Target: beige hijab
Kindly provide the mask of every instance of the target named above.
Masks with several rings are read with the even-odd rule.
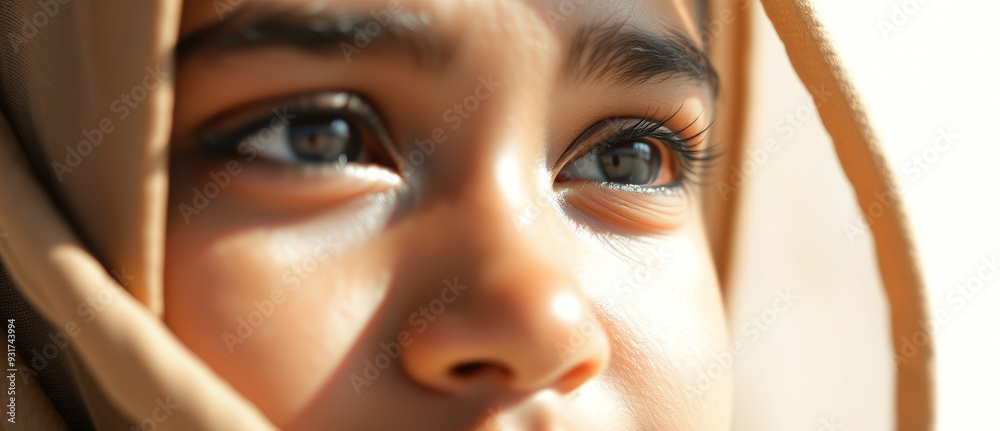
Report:
[[[86,415],[99,428],[119,428],[126,423],[139,423],[167,400],[178,407],[160,429],[275,429],[265,416],[189,350],[161,323],[163,255],[166,212],[168,144],[173,103],[173,48],[177,38],[182,0],[71,2],[64,0],[0,0],[0,53],[0,258],[13,285],[0,273],[4,313],[15,308],[22,330],[30,334],[30,308],[68,338],[69,347],[50,363],[68,366],[86,403]],[[807,88],[831,91],[818,110],[861,209],[886,198],[899,202],[895,180],[882,155],[878,138],[808,0],[763,0],[764,9],[780,37],[797,74]],[[919,331],[928,314],[922,278],[915,257],[902,204],[890,205],[879,218],[868,216],[885,293],[890,305],[892,338],[896,355],[903,355],[903,341]],[[710,17],[725,17],[729,29],[712,42],[711,55],[722,77],[723,94],[715,139],[731,144],[724,163],[739,167],[747,135],[751,20],[747,8],[733,7],[743,1],[714,0]],[[933,426],[933,343],[929,343],[896,367],[896,428],[925,431]],[[749,198],[736,191],[726,200],[709,193],[713,246],[722,281],[731,280],[739,258],[733,245],[741,205]],[[57,413],[52,389],[47,393],[24,371],[20,372],[18,429],[64,429],[76,422]],[[141,102],[134,108],[108,104],[126,94]],[[101,311],[83,316],[81,307]],[[16,308],[21,298],[31,307]],[[28,360],[21,350],[19,367]]]

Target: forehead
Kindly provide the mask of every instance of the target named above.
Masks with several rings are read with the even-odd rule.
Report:
[[[567,40],[574,31],[582,26],[598,23],[626,23],[630,26],[655,33],[670,31],[684,34],[694,41],[698,41],[698,23],[700,19],[697,6],[701,0],[185,0],[181,28],[182,36],[226,17],[231,11],[241,7],[252,7],[256,4],[301,4],[306,6],[341,7],[355,11],[375,14],[382,10],[397,10],[401,8],[424,12],[433,18],[433,24],[457,35],[481,29],[484,22],[504,21],[511,25],[486,27],[496,29],[552,32],[556,39]]]

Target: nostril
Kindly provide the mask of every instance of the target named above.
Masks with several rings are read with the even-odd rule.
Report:
[[[485,369],[489,365],[484,362],[473,362],[471,363],[467,363],[455,366],[452,371],[452,374],[464,378],[471,377],[479,373]]]
[[[487,361],[474,361],[460,364],[452,367],[451,374],[456,377],[463,380],[479,378],[490,375],[505,378],[510,375],[510,371],[503,365]]]

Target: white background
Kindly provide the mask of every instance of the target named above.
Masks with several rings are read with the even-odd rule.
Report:
[[[993,1],[917,0],[824,0],[816,4],[835,41],[886,142],[889,155],[903,183],[934,309],[948,311],[951,320],[942,325],[938,338],[939,430],[975,430],[1000,429],[997,415],[1000,402],[1000,274],[983,281],[983,288],[960,308],[952,289],[969,284],[974,288],[983,259],[1000,255],[1000,75],[1000,3]],[[950,128],[961,137],[943,152],[933,147],[938,128]],[[924,157],[922,169],[912,158]]]
[[[883,137],[890,157],[903,185],[934,309],[946,311],[950,317],[938,334],[938,425],[941,430],[975,430],[1000,429],[997,419],[1000,396],[1000,275],[982,281],[983,288],[960,307],[953,290],[966,285],[976,287],[983,258],[1000,257],[1000,45],[1000,2],[965,0],[820,0],[816,4]],[[954,145],[934,145],[939,129],[950,129],[959,136]]]

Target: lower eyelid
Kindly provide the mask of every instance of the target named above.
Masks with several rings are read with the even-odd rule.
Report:
[[[617,227],[641,232],[662,231],[676,228],[685,220],[688,213],[688,201],[682,192],[674,190],[650,190],[635,192],[636,186],[598,185],[585,182],[580,188],[565,191],[564,198],[566,202],[588,216]]]
[[[227,190],[234,198],[253,206],[284,211],[295,211],[343,204],[356,198],[398,190],[404,185],[399,175],[382,167],[353,165],[320,167],[316,166],[303,167],[278,163],[262,163],[255,161],[243,165],[241,173],[233,178]]]

